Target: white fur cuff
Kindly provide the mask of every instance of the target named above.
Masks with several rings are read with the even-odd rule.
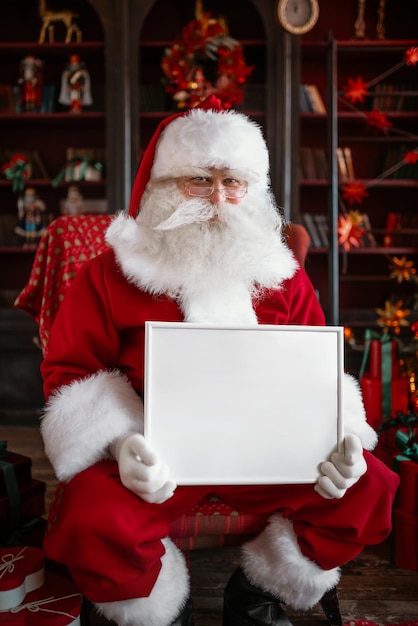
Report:
[[[139,626],[143,625],[150,626],[166,626],[176,619],[184,607],[190,592],[188,572],[184,557],[178,548],[174,545],[170,539],[166,538],[163,542],[166,550],[165,554],[162,558],[162,567],[158,578],[149,596],[140,598],[114,602],[95,604],[98,609],[106,618],[114,621],[120,626]]]
[[[89,377],[61,387],[50,397],[41,422],[41,430],[45,446],[45,450],[59,480],[68,480],[96,462],[109,456],[107,448],[113,441],[131,431],[143,433],[143,404],[127,379],[119,372],[102,371]]]
[[[291,523],[280,515],[275,515],[270,518],[269,523],[265,530],[257,537],[243,546],[242,567],[250,583],[280,599],[295,609],[307,610],[318,602],[324,594],[338,583],[340,576],[339,567],[327,571],[322,569],[304,556],[301,552]]]

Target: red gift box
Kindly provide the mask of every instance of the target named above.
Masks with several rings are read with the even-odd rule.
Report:
[[[368,374],[361,377],[361,386],[366,414],[367,420],[372,427],[376,429],[380,426],[383,420],[382,398],[383,388],[382,380],[371,378]],[[394,417],[398,412],[407,413],[409,406],[409,381],[405,378],[399,378],[391,380],[391,416]]]
[[[393,449],[389,446],[386,445],[379,440],[377,445],[373,451],[374,456],[375,456],[391,469],[393,469],[393,465],[394,453]]]
[[[21,604],[5,612],[0,612],[0,623],[9,626],[80,626],[80,618],[82,597],[71,580],[59,575],[47,572],[45,576],[45,585],[27,594]]]
[[[377,334],[369,330],[366,334],[365,350],[359,376],[360,380],[367,420],[373,428],[377,428],[383,420],[395,416],[398,412],[407,413],[409,406],[409,379],[400,377],[400,365],[398,357],[398,347],[396,342],[390,339],[389,335],[383,334],[380,339],[374,338]],[[368,363],[368,372],[365,371]]]
[[[414,437],[418,440],[418,426],[399,427],[399,424],[406,422],[399,421],[398,423],[393,422],[390,426],[380,431],[377,445],[373,452],[375,456],[384,462],[389,467],[393,470],[394,464],[394,458],[401,453],[400,450],[396,444],[396,433],[399,431],[406,434],[409,437]]]
[[[44,498],[45,490],[45,484],[44,482],[32,479],[28,488],[23,489],[20,493],[20,511],[21,519],[23,520],[44,515],[45,511],[45,502]],[[6,497],[0,499],[0,526],[8,526],[10,507],[8,498]]]
[[[394,527],[395,533],[395,550],[394,561],[396,567],[414,571],[418,571],[418,516],[396,509],[395,512],[395,523]]]
[[[0,611],[11,609],[21,604],[27,594],[37,589],[43,585],[45,580],[44,567],[44,555],[42,551],[38,549],[25,546],[24,547],[10,548],[0,550]]]
[[[398,510],[409,514],[418,516],[418,463],[407,460],[401,460],[395,457],[395,467],[400,477],[400,484],[398,492],[396,507]]]

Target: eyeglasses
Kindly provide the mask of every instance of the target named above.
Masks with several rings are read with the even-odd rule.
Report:
[[[215,187],[214,183],[209,180],[197,178],[193,178],[191,179],[186,179],[183,183],[184,188],[190,196],[199,197],[209,197],[216,191],[222,191],[225,198],[230,198],[232,199],[241,198],[245,196],[247,192],[247,184],[239,180],[226,178],[222,182],[222,187]]]

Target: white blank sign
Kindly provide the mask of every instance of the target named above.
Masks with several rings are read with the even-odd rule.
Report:
[[[342,427],[343,328],[339,327],[279,326],[222,327],[187,323],[147,322],[145,348],[145,436],[170,468],[171,475],[179,485],[216,484],[282,484],[315,482],[319,474],[318,465],[340,446]]]

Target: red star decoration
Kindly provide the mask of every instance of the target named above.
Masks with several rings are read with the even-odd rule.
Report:
[[[403,160],[408,164],[413,164],[417,163],[418,159],[418,150],[412,150],[403,155]]]
[[[355,104],[357,101],[363,103],[365,96],[370,95],[370,93],[367,89],[367,83],[365,83],[361,77],[357,77],[356,79],[348,78],[347,85],[342,87],[346,92],[343,96],[353,104]]]
[[[394,125],[389,121],[388,121],[386,113],[382,113],[377,109],[370,112],[365,113],[367,117],[368,123],[371,126],[383,131]]]
[[[368,197],[368,194],[364,185],[358,181],[353,181],[342,187],[343,199],[346,199],[348,201],[349,205],[353,205],[355,203],[361,204],[364,198]]]
[[[406,64],[406,65],[410,66],[414,66],[417,64],[418,60],[418,47],[412,47],[406,51],[404,56]]]

